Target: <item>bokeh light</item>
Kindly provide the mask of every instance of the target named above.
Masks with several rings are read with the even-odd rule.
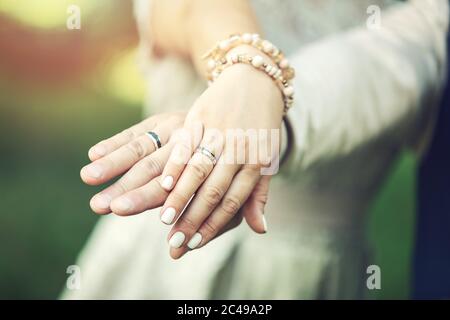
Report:
[[[68,15],[60,14],[63,12],[67,14],[67,8],[72,4],[77,5],[81,8],[82,16],[87,16],[93,12],[95,8],[99,7],[106,2],[102,0],[27,0],[2,0],[0,3],[0,12],[13,18],[16,19],[22,23],[31,27],[47,29],[51,28],[66,27],[66,20]]]

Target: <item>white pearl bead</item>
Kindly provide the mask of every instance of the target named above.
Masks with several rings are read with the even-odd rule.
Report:
[[[224,40],[219,43],[219,47],[220,49],[226,51],[224,50],[228,50],[230,46],[230,42],[228,40]]]
[[[253,57],[252,62],[251,62],[254,67],[258,68],[263,65],[264,61],[263,57],[262,57],[258,55],[257,55]]]
[[[287,86],[289,87],[284,88],[283,92],[285,96],[289,97],[293,96],[294,92],[294,88],[291,86]]]
[[[229,42],[232,43],[239,41],[240,37],[237,35],[232,36],[230,39],[229,37]]]
[[[271,71],[272,67],[273,66],[267,65],[267,67],[265,69],[266,72],[269,73]]]
[[[247,33],[246,33],[242,35],[242,41],[247,44],[250,44],[251,43],[253,39],[251,34]]]
[[[263,51],[266,53],[268,53],[272,52],[273,48],[273,46],[269,41],[265,40],[262,43]]]
[[[229,60],[233,63],[237,63],[238,61],[238,55],[235,53],[231,53],[229,57]]]
[[[252,44],[255,45],[260,41],[260,36],[257,34],[253,34],[252,37]]]
[[[269,75],[272,76],[278,71],[278,68],[274,67],[270,70]]]
[[[282,71],[279,69],[278,69],[274,76],[276,78],[278,78],[282,75]]]
[[[285,69],[289,67],[289,61],[287,59],[283,59],[279,64],[280,68]]]
[[[216,64],[214,60],[213,59],[209,59],[211,60],[208,60],[207,65],[208,70],[210,70],[210,71],[214,69],[216,66]]]

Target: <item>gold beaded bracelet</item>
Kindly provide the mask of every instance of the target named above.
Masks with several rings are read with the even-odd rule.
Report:
[[[231,35],[228,39],[218,42],[215,47],[208,51],[202,58],[207,61],[207,78],[211,84],[225,68],[237,63],[246,63],[264,72],[275,81],[283,94],[284,106],[285,115],[293,103],[294,90],[291,82],[295,75],[295,70],[290,66],[289,62],[281,51],[269,41],[261,39],[258,34],[252,34],[246,33],[241,35],[239,34]],[[251,45],[252,46],[268,55],[276,66],[273,66],[264,61],[263,57],[259,55],[251,56],[244,54],[237,54],[233,53],[227,56],[228,52],[232,49],[243,44]]]

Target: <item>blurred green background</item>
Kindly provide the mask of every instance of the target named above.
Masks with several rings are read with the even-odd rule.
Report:
[[[57,297],[67,278],[66,268],[73,263],[97,219],[87,206],[90,196],[99,189],[83,185],[79,178],[79,170],[87,161],[87,150],[94,143],[137,122],[141,116],[141,102],[144,96],[144,84],[136,66],[136,48],[138,40],[132,14],[131,1],[115,0],[1,0],[0,5],[0,224],[0,299],[52,299]],[[414,225],[415,161],[412,155],[404,154],[393,169],[391,176],[373,205],[368,233],[375,247],[375,263],[382,267],[382,289],[372,293],[374,298],[409,298],[410,259]],[[67,8],[70,3],[81,7],[81,30],[66,29]]]

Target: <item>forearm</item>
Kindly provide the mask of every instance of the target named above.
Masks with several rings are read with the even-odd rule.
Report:
[[[204,75],[206,70],[205,64],[202,60],[202,55],[218,41],[227,38],[230,34],[247,32],[256,33],[261,33],[257,20],[248,1],[243,0],[153,0],[152,26],[151,24],[154,47],[158,54],[174,53],[185,57],[191,59],[199,74]]]

